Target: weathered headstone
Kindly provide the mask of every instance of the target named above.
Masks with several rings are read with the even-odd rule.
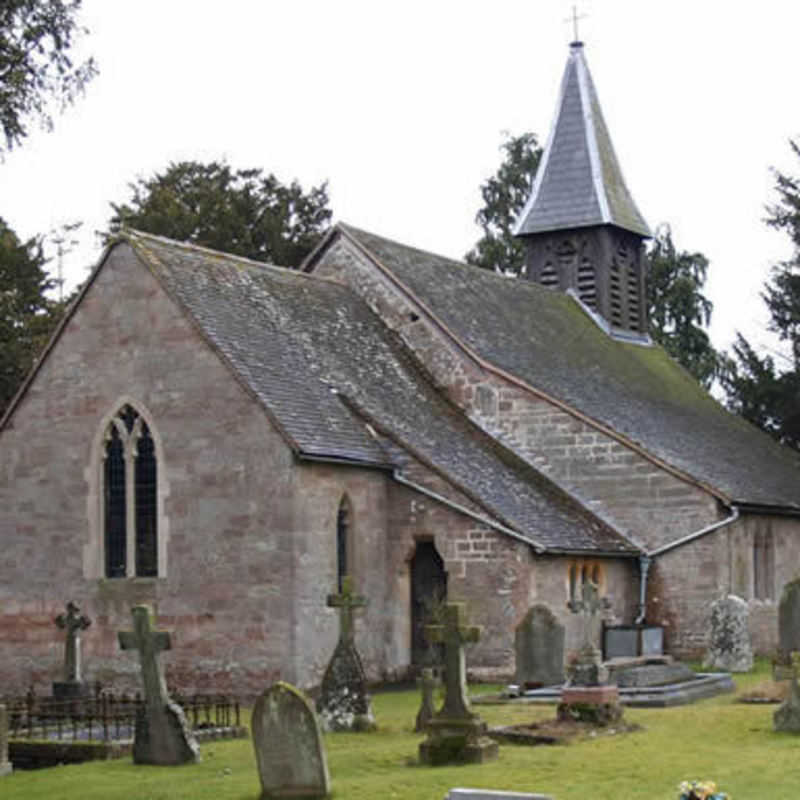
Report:
[[[10,774],[12,771],[12,766],[9,760],[8,751],[8,717],[7,710],[5,705],[0,705],[0,777]]]
[[[279,682],[263,693],[257,700],[251,718],[253,741],[262,789],[261,800],[272,800],[278,798],[324,798],[330,793],[330,780],[322,736],[311,704],[300,691],[287,683]]]
[[[789,668],[792,652],[800,652],[800,578],[796,578],[785,585],[782,591],[778,609],[778,664]]]
[[[564,651],[565,629],[550,609],[544,604],[532,606],[515,630],[515,640],[516,666],[515,681],[523,690],[564,683]]]
[[[427,723],[428,738],[419,745],[420,760],[424,763],[434,765],[449,763],[480,763],[497,757],[498,745],[486,735],[487,725],[471,710],[467,695],[464,644],[477,642],[480,636],[480,627],[465,625],[463,621],[464,605],[457,603],[447,603],[444,609],[444,625],[426,626],[426,635],[430,641],[443,642],[445,647],[445,699],[442,709]]]
[[[132,608],[134,627],[133,632],[118,632],[119,644],[123,650],[137,650],[139,654],[144,692],[144,704],[137,712],[133,753],[133,762],[142,764],[175,765],[199,760],[199,747],[189,727],[182,709],[168,697],[164,677],[158,659],[158,653],[171,648],[170,633],[152,630],[150,607],[140,605]]]
[[[432,668],[423,668],[420,677],[417,682],[421,690],[421,704],[416,717],[414,732],[421,732],[425,730],[428,723],[435,714],[434,702],[433,698],[434,690],[442,683],[435,676]]]
[[[746,601],[732,594],[717,600],[711,606],[711,633],[709,649],[704,660],[704,666],[731,672],[747,672],[753,667],[753,656],[748,625],[749,610]]]
[[[600,598],[597,585],[592,581],[588,580],[583,582],[581,598],[568,601],[568,608],[575,614],[581,614],[583,622],[583,643],[576,660],[568,670],[568,679],[561,693],[561,701],[557,709],[557,718],[561,720],[577,720],[605,725],[618,721],[624,715],[619,699],[618,686],[608,683],[608,669],[603,666],[601,653],[594,643],[598,612],[610,606],[607,598]]]
[[[81,662],[80,633],[89,627],[91,622],[88,617],[80,613],[80,609],[74,602],[69,601],[66,606],[66,614],[60,614],[53,620],[59,629],[66,631],[63,676],[63,680],[53,682],[53,695],[58,699],[70,699],[88,694],[88,686],[83,683],[81,673]]]
[[[353,613],[356,608],[367,606],[367,600],[362,596],[353,594],[350,576],[344,576],[341,593],[328,595],[327,606],[340,609],[340,632],[337,645],[324,674],[317,709],[323,729],[331,731],[361,731],[373,729],[375,725],[369,694],[366,689],[366,679],[361,660],[354,643]]]
[[[792,672],[789,694],[787,698],[775,712],[773,716],[774,731],[800,733],[800,687],[798,687],[798,669],[800,669],[800,652],[795,652],[789,655]]]

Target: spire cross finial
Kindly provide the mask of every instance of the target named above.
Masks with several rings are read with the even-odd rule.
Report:
[[[583,14],[579,15],[577,12],[577,7],[573,4],[572,11],[572,15],[570,18],[563,20],[566,22],[571,22],[573,26],[573,42],[579,42],[578,23],[580,19],[585,19],[587,15]]]

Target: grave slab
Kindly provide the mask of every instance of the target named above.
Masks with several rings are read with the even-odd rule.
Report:
[[[452,788],[444,800],[555,800],[552,796],[543,794],[496,790],[464,788]]]
[[[261,800],[276,800],[280,798],[294,798],[298,800],[310,800],[327,797],[330,792],[330,779],[322,736],[312,705],[299,690],[287,683],[279,682],[266,691],[257,699],[252,715],[252,736],[262,789]]]

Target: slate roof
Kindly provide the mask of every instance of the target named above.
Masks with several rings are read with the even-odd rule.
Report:
[[[337,228],[361,246],[465,344],[486,361],[618,433],[637,446],[736,503],[800,509],[800,457],[741,418],[726,411],[658,345],[648,347],[617,340],[605,334],[570,296],[524,280],[506,277],[400,244],[342,224]]]
[[[530,196],[518,219],[514,234],[520,235],[606,224],[612,224],[645,237],[652,235],[626,186],[602,113],[597,94],[584,56],[582,42],[572,43],[563,79],[555,117]]]
[[[487,436],[436,390],[394,333],[349,288],[327,280],[132,231],[125,239],[245,384],[263,404],[299,455],[338,459],[375,465],[398,466],[389,449],[380,446],[377,435],[386,436],[440,473],[493,516],[531,542],[549,549],[634,554],[635,547],[540,474]],[[375,420],[380,430],[371,433],[364,420]]]

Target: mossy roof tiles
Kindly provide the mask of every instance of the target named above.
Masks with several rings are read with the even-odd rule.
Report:
[[[399,466],[366,425],[374,419],[375,427],[454,484],[500,522],[548,549],[633,554],[636,548],[528,465],[524,464],[481,431],[437,391],[396,337],[356,294],[345,286],[312,276],[268,266],[131,231],[125,238],[251,391],[261,400],[300,455],[339,459],[376,465]]]
[[[453,334],[482,358],[549,396],[615,432],[653,456],[735,502],[800,509],[800,458],[792,451],[782,446],[741,418],[728,412],[658,346],[649,347],[618,341],[602,331],[570,296],[524,280],[504,277],[462,263],[399,244],[342,224],[339,229],[356,241],[436,316]]]

